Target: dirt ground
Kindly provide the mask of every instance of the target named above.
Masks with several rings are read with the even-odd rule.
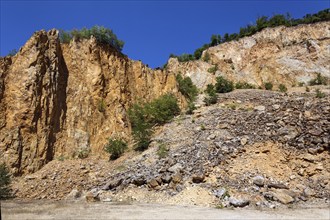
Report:
[[[125,219],[300,219],[330,219],[330,214],[329,207],[307,207],[303,209],[259,210],[247,209],[221,209],[192,206],[177,206],[150,204],[107,203],[103,202],[93,203],[78,202],[48,201],[22,202],[16,201],[7,201],[2,203],[2,220],[22,220],[31,219],[35,220],[42,219]]]

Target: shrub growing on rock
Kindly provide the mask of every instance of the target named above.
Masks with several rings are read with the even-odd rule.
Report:
[[[111,154],[110,157],[111,160],[114,160],[118,158],[124,153],[127,148],[127,143],[121,138],[109,138],[108,142],[105,147],[105,151],[110,154]]]
[[[156,125],[161,125],[169,121],[176,115],[180,113],[180,109],[177,103],[177,99],[171,94],[165,94],[154,100],[148,103],[137,103],[132,106],[128,111],[129,119],[131,123],[133,139],[135,140],[135,149],[142,151],[148,148],[150,141],[152,133],[152,127]]]
[[[60,30],[59,38],[60,38],[61,43],[69,43],[73,38],[77,40],[84,39],[90,39],[91,36],[94,36],[99,43],[108,44],[115,48],[119,51],[122,51],[124,44],[124,42],[118,39],[111,29],[103,27],[104,26],[95,26],[89,29],[85,28],[83,28],[80,30],[75,29],[70,31],[68,31]]]
[[[281,84],[279,86],[279,91],[284,93],[287,92],[287,87],[285,85]]]
[[[265,89],[268,90],[272,90],[273,86],[274,85],[270,82],[266,82],[264,85]]]
[[[4,164],[0,164],[0,199],[5,199],[9,198],[11,194],[10,191],[11,191],[10,186],[11,180],[9,171],[6,165],[3,163]]]
[[[238,82],[235,84],[235,88],[238,89],[254,89],[257,88],[253,85],[246,82]]]
[[[216,103],[217,101],[217,97],[216,92],[214,86],[215,85],[209,84],[208,84],[206,89],[205,91],[207,95],[208,96],[204,98],[204,103],[208,106]]]
[[[216,92],[221,93],[226,93],[230,92],[234,90],[234,86],[233,82],[228,80],[221,76],[220,76],[216,78],[216,82],[215,87]]]

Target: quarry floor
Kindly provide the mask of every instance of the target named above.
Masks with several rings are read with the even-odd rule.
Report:
[[[192,206],[176,206],[152,204],[105,203],[105,202],[92,203],[80,202],[71,202],[41,200],[37,201],[22,202],[16,201],[6,201],[1,203],[2,219],[19,220],[32,219],[36,220],[41,219],[300,219],[330,219],[330,211],[329,207],[309,207],[297,209],[284,209],[276,210],[266,209],[268,210],[242,209],[238,208],[234,209],[221,209]]]

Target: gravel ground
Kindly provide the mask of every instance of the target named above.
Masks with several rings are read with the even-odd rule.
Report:
[[[60,201],[56,202],[50,201],[38,201],[30,202],[7,201],[2,203],[2,214],[3,220],[20,220],[31,219],[35,220],[42,219],[300,219],[330,219],[330,214],[329,207],[325,207],[298,209],[264,210],[242,209],[226,209],[206,208],[194,206],[175,206],[151,204],[139,204],[97,203],[67,202]]]

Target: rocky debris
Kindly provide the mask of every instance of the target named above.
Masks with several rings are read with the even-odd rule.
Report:
[[[269,183],[268,186],[269,188],[282,189],[288,189],[288,188],[285,184],[281,183]]]
[[[100,199],[98,193],[95,193],[90,191],[85,194],[85,198],[87,202],[95,202],[100,201]]]
[[[253,183],[258,186],[260,187],[264,186],[265,180],[262,176],[257,176],[253,178]]]
[[[242,199],[230,198],[229,201],[230,205],[234,206],[235,207],[244,207],[250,204],[250,201],[248,200]]]
[[[330,116],[329,98],[317,99],[308,94],[293,94],[285,95],[270,91],[250,90],[252,91],[237,91],[227,94],[219,94],[219,104],[200,108],[197,119],[194,115],[188,116],[179,116],[170,123],[161,128],[153,140],[151,147],[142,154],[134,156],[126,155],[119,159],[126,162],[125,169],[118,172],[106,160],[102,166],[100,161],[91,165],[83,159],[81,164],[67,166],[68,161],[58,162],[48,167],[48,173],[43,169],[34,174],[37,178],[29,180],[21,180],[23,184],[18,189],[17,195],[21,197],[28,196],[32,198],[64,198],[72,189],[72,185],[77,184],[85,190],[96,188],[112,193],[111,198],[115,200],[129,191],[133,197],[136,190],[145,190],[156,195],[166,195],[172,198],[184,199],[181,195],[188,192],[191,186],[197,186],[209,193],[209,197],[225,205],[229,204],[229,198],[238,199],[236,195],[243,194],[250,204],[271,208],[289,204],[328,198],[330,197],[328,174],[330,170],[330,161],[328,149],[329,122]],[[159,143],[170,145],[168,155],[164,158],[158,159],[156,150]],[[235,111],[225,106],[233,100],[240,100],[239,105]],[[322,128],[323,133],[315,138],[309,131],[316,127]],[[254,111],[253,106],[266,106],[265,111]],[[68,187],[55,192],[48,189],[59,187]],[[73,173],[78,175],[71,178],[71,183],[65,180]],[[307,109],[312,114],[307,118],[304,113]],[[206,128],[203,130],[195,130],[202,125]],[[315,154],[311,154],[309,149],[316,149]],[[272,106],[277,104],[281,106],[275,110]],[[64,166],[55,169],[57,163]],[[47,174],[45,180],[39,177]],[[33,188],[26,188],[33,184]]]
[[[200,183],[204,182],[205,178],[205,175],[202,173],[198,173],[200,174],[194,174],[192,177],[192,182],[195,183]]]
[[[265,197],[276,201],[278,201],[282,203],[283,204],[287,204],[292,203],[296,200],[290,196],[287,192],[287,191],[280,190],[276,190],[276,191],[271,192],[269,196],[269,194]]]
[[[81,197],[82,195],[82,194],[78,189],[74,189],[66,196],[66,200],[75,200]]]

